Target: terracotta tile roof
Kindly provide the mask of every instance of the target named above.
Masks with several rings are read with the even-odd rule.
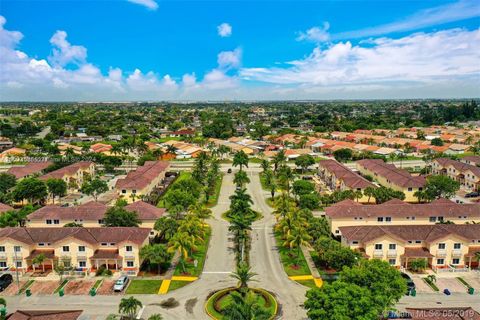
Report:
[[[440,239],[449,235],[453,235],[470,242],[479,238],[480,232],[480,224],[465,224],[461,225],[447,224],[436,224],[432,225],[413,225],[407,226],[403,225],[375,226],[358,226],[338,227],[344,237],[349,241],[355,240],[364,243],[372,241],[380,237],[386,236],[390,236],[401,241],[418,240],[430,242]]]
[[[15,313],[8,315],[6,319],[11,320],[77,320],[83,312],[82,310],[33,310],[35,311],[27,310],[17,310]]]
[[[425,184],[425,178],[422,176],[413,176],[405,170],[397,168],[392,164],[386,164],[383,160],[379,159],[366,159],[357,161],[357,164],[372,172],[376,173],[380,176],[384,177],[392,183],[399,186],[404,187],[423,187]]]
[[[397,199],[393,199],[380,205],[361,205],[356,202],[352,203],[345,203],[339,206],[339,204],[325,208],[325,214],[331,218],[366,217],[375,217],[388,215],[394,218],[442,216],[446,221],[450,218],[458,218],[458,216],[467,216],[466,220],[480,219],[480,204],[470,203],[458,204],[446,199],[439,199],[432,202],[424,204],[415,203],[410,204]]]
[[[52,249],[50,250],[33,250],[28,257],[25,258],[28,259],[33,259],[41,254],[43,254],[46,258],[51,259],[53,259],[55,256],[54,250]]]
[[[125,227],[113,227],[83,228],[82,227],[34,228],[9,227],[0,230],[0,239],[5,238],[11,239],[28,244],[33,244],[43,242],[47,242],[54,243],[70,237],[92,244],[98,244],[104,242],[113,242],[117,243],[127,241],[139,244],[143,243],[148,237],[151,230],[147,228]]]
[[[92,221],[103,219],[107,210],[108,210],[108,206],[99,202],[92,201],[78,206],[70,207],[62,207],[58,205],[48,205],[37,210],[30,214],[28,217],[29,220],[42,220],[49,219],[72,220],[94,220]]]
[[[0,213],[3,213],[7,211],[14,210],[11,206],[1,203],[0,204]]]
[[[149,185],[153,180],[159,176],[162,172],[167,170],[169,166],[169,162],[163,161],[147,161],[143,166],[139,167],[134,171],[129,172],[125,178],[117,180],[116,184],[116,188],[121,189],[142,189]]]
[[[430,251],[426,248],[420,247],[406,247],[403,255],[404,257],[415,258],[429,258],[434,256],[429,252]]]
[[[466,156],[461,159],[461,160],[468,161],[476,163],[480,163],[480,156]]]
[[[125,208],[129,211],[133,211],[137,213],[140,220],[156,220],[165,214],[166,210],[165,208],[159,208],[147,203],[143,201],[138,201],[133,203],[126,206]]]
[[[467,164],[459,161],[453,160],[449,158],[437,158],[432,161],[434,161],[441,165],[442,167],[451,166],[462,173],[469,171],[475,175],[476,176],[480,178],[480,167],[478,167],[474,165]]]
[[[44,175],[40,177],[40,179],[45,180],[52,178],[57,179],[61,179],[66,175],[73,175],[77,172],[82,169],[84,170],[90,167],[93,163],[94,162],[88,161],[82,161],[67,166],[51,172]]]
[[[470,246],[469,249],[468,253],[465,255],[468,257],[476,257],[476,254],[480,252],[480,246]]]
[[[44,170],[52,164],[52,162],[48,161],[44,162],[32,162],[27,164],[27,165],[20,167],[13,167],[8,170],[7,173],[12,174],[18,179],[37,173],[38,173]]]
[[[324,168],[332,174],[338,179],[343,181],[346,186],[352,189],[360,188],[363,189],[367,187],[376,187],[372,183],[358,174],[355,173],[351,170],[342,164],[334,160],[321,160],[319,163],[319,168]]]
[[[100,249],[95,251],[93,256],[91,257],[94,259],[119,259],[121,258],[118,252],[118,250],[106,249]]]
[[[406,310],[410,315],[410,320],[480,320],[480,313],[474,310],[470,307],[459,307],[437,308],[411,308],[407,307]]]

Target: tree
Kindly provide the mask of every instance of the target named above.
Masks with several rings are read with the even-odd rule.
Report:
[[[287,158],[286,157],[285,152],[282,148],[273,158],[272,161],[274,165],[274,172],[276,173],[279,167],[285,163]]]
[[[393,189],[381,186],[382,187],[375,188],[373,192],[373,196],[375,197],[377,205],[388,201],[395,198],[396,199],[403,200],[405,199],[405,195],[402,191],[394,190]]]
[[[299,207],[303,209],[308,209],[312,210],[317,209],[320,205],[320,199],[317,193],[311,193],[309,194],[304,194],[300,195],[298,203],[299,203]]]
[[[233,165],[234,167],[238,166],[240,167],[240,171],[242,171],[243,167],[244,166],[248,167],[248,161],[249,163],[248,155],[242,150],[236,153],[235,154],[233,158]]]
[[[179,224],[176,220],[169,217],[161,217],[155,222],[154,227],[155,230],[158,231],[158,237],[162,240],[169,241],[176,233],[178,229],[179,225]]]
[[[153,314],[149,316],[148,320],[162,320],[164,319],[162,315],[160,314]]]
[[[235,173],[233,181],[238,187],[241,187],[250,182],[250,180],[246,172],[241,170]]]
[[[315,243],[319,238],[324,237],[330,237],[331,235],[331,230],[330,225],[326,217],[313,217],[308,220],[307,230],[306,228],[308,234],[312,237],[312,242]]]
[[[265,183],[270,191],[271,195],[271,197],[273,200],[275,196],[275,192],[277,188],[275,177],[272,171],[270,170],[268,170],[264,172],[264,175]]]
[[[363,320],[378,319],[383,310],[377,305],[373,296],[367,287],[363,287],[350,283],[336,281],[331,284],[326,283],[320,288],[315,288],[308,291],[306,295],[307,298],[304,304],[307,311],[308,318],[314,320]]]
[[[37,265],[41,265],[42,267],[43,272],[45,272],[44,262],[46,258],[45,254],[41,253],[32,259],[32,264]]]
[[[303,246],[310,247],[309,241],[311,240],[311,237],[302,226],[296,225],[295,225],[291,231],[287,236],[287,238],[285,242],[284,241],[284,246],[288,246],[291,249],[297,249],[297,254],[296,252],[297,261],[296,259],[297,265],[296,263],[297,266],[299,262],[302,255],[301,254],[301,247]]]
[[[5,194],[16,185],[16,179],[14,175],[7,173],[0,173],[0,195]]]
[[[199,202],[196,203],[189,208],[189,212],[195,216],[202,220],[211,217],[212,213],[212,210],[206,207],[203,203]]]
[[[261,162],[261,165],[263,172],[264,175],[267,171],[270,171],[270,163],[267,159],[263,159]]]
[[[409,262],[409,267],[412,271],[417,272],[419,272],[424,270],[427,268],[428,264],[427,260],[425,259],[417,258],[419,259],[414,259],[410,261]]]
[[[434,175],[428,177],[425,186],[423,193],[423,198],[430,201],[436,199],[441,198],[445,198],[449,199],[453,197],[460,188],[460,183],[454,180],[447,176],[443,175]]]
[[[331,268],[337,270],[341,270],[345,267],[351,267],[357,264],[361,257],[360,253],[353,250],[347,247],[343,246],[337,241],[328,237],[321,237],[317,239],[314,245],[315,250],[317,254],[317,262],[321,265],[327,268]]]
[[[65,224],[64,227],[83,227],[83,224],[74,222],[72,222]]]
[[[119,306],[118,312],[123,315],[124,315],[129,319],[134,319],[137,313],[137,308],[142,308],[143,304],[138,300],[132,296],[133,297],[126,298],[122,298],[120,303]]]
[[[99,195],[108,191],[108,186],[107,182],[97,178],[94,179],[89,181],[84,182],[81,188],[81,192],[94,197],[95,201],[97,201]]]
[[[56,196],[61,197],[65,196],[67,192],[67,184],[64,180],[60,179],[55,179],[51,178],[46,181],[48,192],[51,195],[53,204]]]
[[[443,146],[444,144],[443,140],[440,138],[433,138],[431,141],[431,145],[436,146]]]
[[[365,188],[363,192],[365,196],[367,196],[368,197],[367,202],[369,203],[371,198],[375,196],[375,189],[377,188],[370,186],[366,188]]]
[[[314,159],[311,155],[307,154],[303,154],[305,155],[301,155],[295,159],[295,163],[297,167],[301,167],[302,169],[302,173],[304,173],[307,169],[308,167],[313,165],[315,164],[315,160]]]
[[[298,196],[310,194],[315,191],[315,186],[311,182],[304,180],[300,179],[295,181],[294,182],[292,186],[293,192],[296,196]]]
[[[208,138],[213,138],[226,139],[232,136],[234,131],[233,122],[230,114],[222,113],[217,115],[212,119],[211,123],[204,124],[202,131],[203,137]]]
[[[333,153],[333,155],[337,161],[341,162],[345,162],[352,159],[353,154],[352,150],[344,148],[336,150]]]
[[[186,272],[185,265],[185,260],[191,255],[191,251],[196,248],[194,239],[185,233],[177,232],[170,240],[168,244],[168,252],[172,253],[173,252],[178,251],[180,254],[180,262],[183,274]]]
[[[287,194],[291,193],[290,192],[290,184],[294,179],[294,174],[290,167],[285,165],[282,165],[278,171],[278,180],[283,189],[287,191]]]
[[[162,273],[161,272],[162,266],[169,262],[171,258],[171,254],[169,253],[165,244],[155,244],[150,244],[142,247],[139,253],[141,258],[149,263],[149,268],[151,268],[152,264],[156,264],[158,269],[158,274]]]
[[[48,196],[47,188],[46,184],[41,180],[37,178],[29,177],[30,178],[25,178],[20,181],[16,186],[13,191],[13,197],[15,201],[22,201],[26,198],[30,203],[34,204],[38,202],[42,201]]]
[[[103,220],[103,224],[107,227],[137,227],[142,223],[138,216],[136,212],[126,210],[123,206],[116,205],[108,209]]]
[[[222,313],[223,317],[222,318],[226,320],[267,320],[271,318],[270,312],[266,309],[258,304],[255,293],[249,292],[244,296],[236,292],[230,293],[231,301],[224,309]]]
[[[236,271],[231,274],[230,276],[235,279],[238,280],[238,285],[240,293],[241,292],[243,296],[245,296],[248,290],[248,284],[250,281],[254,281],[253,279],[257,274],[251,271],[251,267],[247,264],[243,262],[242,262],[237,265]]]

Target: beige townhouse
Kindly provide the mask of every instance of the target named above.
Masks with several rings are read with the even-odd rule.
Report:
[[[359,250],[369,259],[373,258],[388,261],[392,266],[408,268],[410,262],[415,259],[424,259],[428,262],[428,266],[434,270],[469,269],[478,267],[478,262],[475,257],[476,253],[480,252],[480,224],[434,224],[432,225],[410,225],[354,226],[340,227],[342,245],[343,244],[355,250]]]
[[[26,272],[41,268],[45,270],[52,269],[56,265],[61,265],[72,268],[77,271],[86,272],[93,272],[102,266],[112,270],[120,270],[129,274],[136,274],[139,270],[142,261],[139,255],[140,248],[149,243],[150,228],[142,228],[116,227],[111,228],[99,227],[95,228],[69,227],[45,228],[32,228],[9,227],[0,230],[0,268],[6,270]],[[41,265],[34,265],[34,258],[42,254],[45,258]]]
[[[349,226],[376,226],[401,225],[408,226],[433,224],[447,222],[451,222],[456,224],[475,223],[480,223],[480,204],[474,203],[469,203],[459,204],[447,199],[438,199],[431,202],[422,204],[418,203],[408,203],[397,199],[393,199],[384,203],[376,205],[363,205],[348,199],[335,204],[325,209],[325,215],[330,223],[332,233],[337,236],[341,234],[340,227]]]
[[[60,179],[64,180],[67,184],[68,190],[70,192],[74,192],[79,190],[86,179],[95,175],[95,163],[88,161],[81,161],[48,173],[40,177],[40,179],[45,181],[49,179]]]
[[[426,182],[425,177],[421,176],[413,176],[407,171],[396,167],[395,165],[386,163],[380,159],[364,159],[356,162],[357,170],[364,176],[370,176],[383,186],[394,190],[401,191],[405,194],[405,201],[410,202],[418,202],[418,198],[414,195],[415,192],[423,190]]]
[[[460,183],[461,187],[469,190],[473,190],[477,191],[480,190],[480,168],[475,165],[465,163],[447,158],[437,158],[432,161],[432,170],[433,174],[441,175],[445,175]]]

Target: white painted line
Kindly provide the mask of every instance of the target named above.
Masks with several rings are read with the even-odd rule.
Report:
[[[233,272],[230,271],[205,271],[201,273],[205,274],[229,274]]]

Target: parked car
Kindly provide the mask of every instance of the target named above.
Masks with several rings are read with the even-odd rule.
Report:
[[[129,280],[128,277],[124,276],[122,276],[116,281],[113,287],[113,290],[116,292],[121,292],[126,286]]]
[[[232,169],[230,167],[227,171],[227,173],[230,173],[228,174],[232,173]]]
[[[408,295],[413,291],[411,290],[415,290],[415,284],[411,278],[410,276],[405,273],[401,273],[402,277],[406,280],[407,286],[407,293]]]
[[[480,195],[480,193],[478,192],[469,192],[471,193],[467,193],[465,196],[465,198],[470,198],[479,197]]]
[[[2,274],[4,275],[0,276],[0,292],[4,291],[13,281],[13,278],[11,274]]]

